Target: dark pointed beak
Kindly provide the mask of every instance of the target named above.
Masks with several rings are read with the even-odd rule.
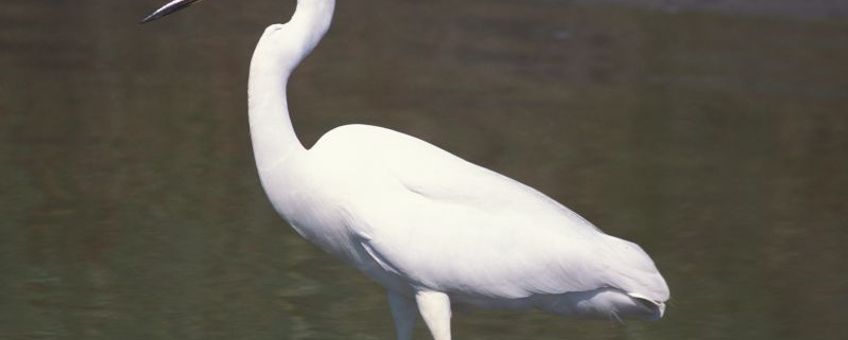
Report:
[[[146,23],[163,17],[173,13],[190,6],[196,2],[201,0],[173,0],[155,11],[149,15],[142,19],[140,23]]]

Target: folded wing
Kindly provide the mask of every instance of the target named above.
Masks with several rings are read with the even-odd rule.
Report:
[[[367,199],[351,200],[351,227],[363,235],[363,245],[381,266],[419,285],[436,290],[503,298],[521,298],[536,294],[553,294],[591,290],[608,286],[639,286],[643,277],[659,275],[649,257],[636,245],[604,234],[580,216],[536,190],[502,175],[468,162],[428,143],[391,130],[362,125],[345,127],[332,131],[342,139],[347,135],[370,146],[365,161],[384,185],[374,186]],[[644,291],[643,287],[616,287]]]

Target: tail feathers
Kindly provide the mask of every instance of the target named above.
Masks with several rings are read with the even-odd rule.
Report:
[[[611,261],[608,265],[608,281],[611,285],[644,299],[656,302],[666,302],[670,297],[669,287],[652,260],[639,246],[632,242],[616,239],[614,246],[613,256],[607,259]]]

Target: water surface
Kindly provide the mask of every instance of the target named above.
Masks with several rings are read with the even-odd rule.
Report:
[[[669,9],[652,1],[446,1],[339,1],[332,32],[295,75],[290,91],[295,127],[307,146],[332,127],[352,122],[381,125],[417,136],[535,187],[573,208],[609,233],[638,242],[652,255],[672,289],[672,304],[662,322],[573,322],[534,312],[458,311],[453,321],[457,339],[848,339],[848,278],[846,274],[848,191],[848,23],[839,2],[780,1],[801,9],[779,12],[731,1]],[[0,4],[0,278],[0,339],[391,339],[393,331],[382,290],[359,274],[308,244],[276,217],[259,186],[250,151],[246,113],[247,64],[262,28],[291,14],[294,1],[208,1],[151,26],[134,24],[159,1],[9,1]],[[428,338],[420,324],[416,339]]]

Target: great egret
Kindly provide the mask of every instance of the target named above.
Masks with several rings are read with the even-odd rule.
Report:
[[[256,163],[263,188],[277,212],[304,238],[359,269],[388,290],[388,300],[399,340],[410,340],[418,311],[435,340],[450,340],[451,303],[500,308],[537,308],[560,315],[584,318],[622,318],[661,319],[670,293],[667,284],[648,255],[636,244],[605,234],[577,214],[538,191],[502,175],[466,161],[424,141],[396,131],[368,125],[346,125],[329,131],[310,149],[304,148],[297,138],[290,119],[285,89],[291,72],[312,51],[330,27],[335,0],[298,0],[296,10],[289,23],[269,25],[259,40],[249,68],[249,124]],[[145,23],[184,8],[198,0],[174,0],[144,19]]]

